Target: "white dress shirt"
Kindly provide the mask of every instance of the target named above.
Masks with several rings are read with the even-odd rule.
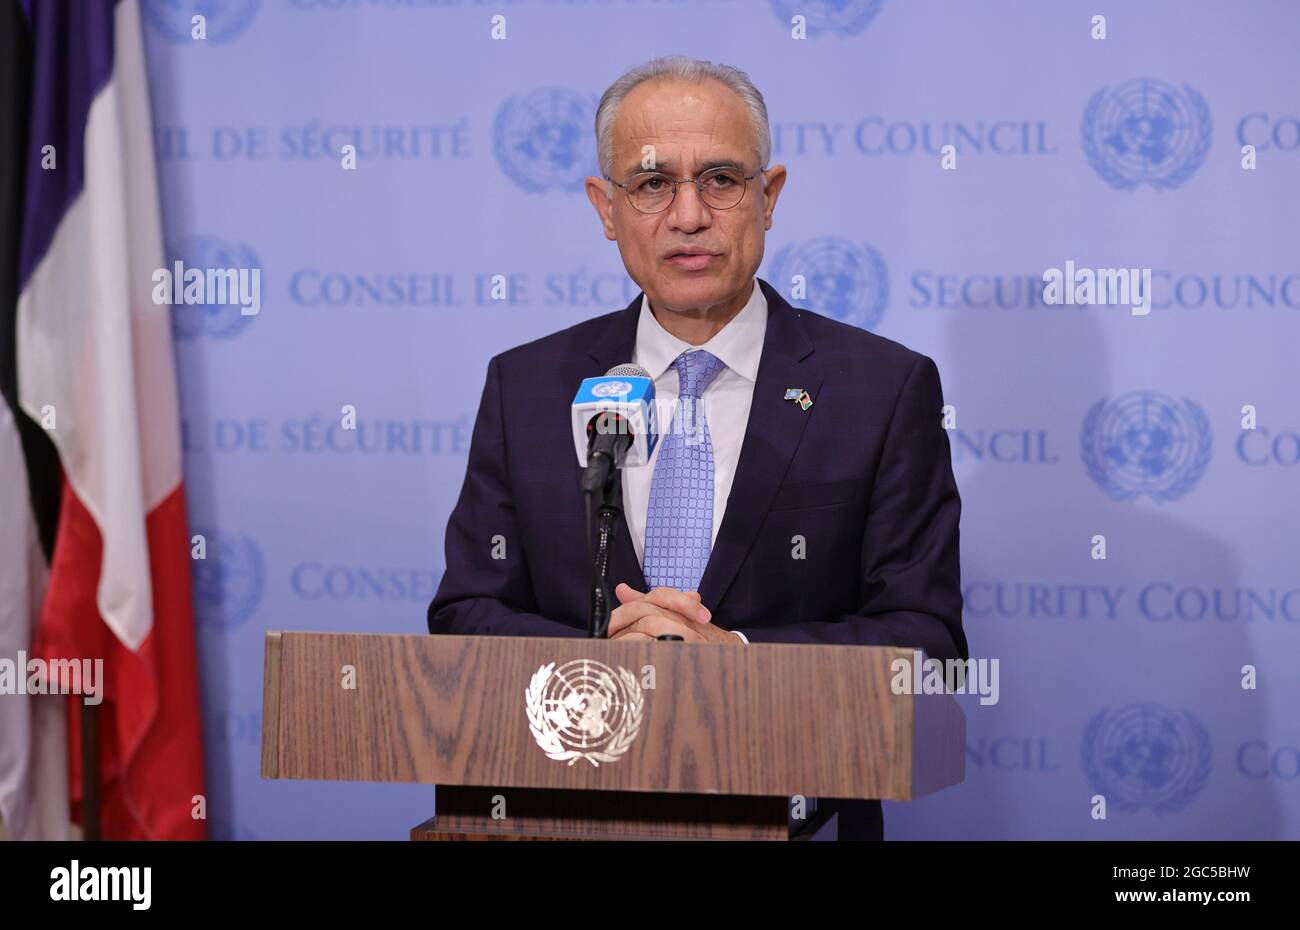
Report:
[[[655,318],[648,304],[648,296],[643,296],[635,341],[634,362],[646,370],[654,380],[660,432],[666,432],[675,414],[680,384],[672,363],[682,352],[695,348],[707,350],[725,365],[701,394],[700,407],[707,422],[714,453],[714,493],[711,542],[715,542],[725,512],[749,418],[754,387],[765,337],[768,312],[766,299],[755,278],[748,303],[717,333],[702,346],[692,346],[669,333]],[[653,471],[663,445],[660,440],[647,466],[625,468],[622,472],[624,511],[638,561],[644,567],[644,541]],[[741,639],[748,642],[742,633],[736,632]]]

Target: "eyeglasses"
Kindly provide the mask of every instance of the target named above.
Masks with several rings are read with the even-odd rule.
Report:
[[[763,168],[751,175],[745,176],[742,169],[731,167],[718,167],[703,172],[696,178],[675,179],[659,172],[645,172],[634,175],[625,183],[616,182],[606,174],[605,179],[624,190],[632,207],[641,213],[652,214],[666,210],[674,201],[679,183],[694,183],[704,203],[713,209],[723,210],[732,208],[741,202],[747,188],[747,182],[761,175]]]

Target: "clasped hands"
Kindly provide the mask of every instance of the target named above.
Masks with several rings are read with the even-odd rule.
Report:
[[[666,587],[655,588],[646,593],[640,592],[625,583],[619,583],[614,592],[620,604],[610,615],[608,634],[611,639],[655,640],[658,636],[670,634],[681,636],[685,642],[708,642],[744,644],[738,635],[711,624],[711,612],[702,604],[699,593],[695,591],[686,592]]]

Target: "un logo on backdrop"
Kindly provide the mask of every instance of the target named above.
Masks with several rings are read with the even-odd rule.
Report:
[[[806,17],[807,34],[812,37],[829,32],[844,36],[856,35],[864,30],[879,12],[883,0],[805,0],[771,0],[774,14],[785,23],[789,25],[796,14]]]
[[[207,627],[224,631],[232,629],[247,620],[260,604],[264,592],[265,572],[261,551],[249,536],[195,530],[206,538],[206,559],[193,559],[194,596],[198,618]]]
[[[591,130],[598,101],[587,95],[561,88],[549,88],[536,91],[524,97],[512,96],[499,108],[494,121],[493,144],[496,157],[506,175],[526,192],[539,193],[553,188],[568,192],[581,191],[586,175],[598,173],[595,141]]]
[[[1145,182],[1160,190],[1176,187],[1192,175],[1203,162],[1211,144],[1212,126],[1209,108],[1202,96],[1187,84],[1180,90],[1172,85],[1152,79],[1133,79],[1110,91],[1105,87],[1093,96],[1086,107],[1082,128],[1083,149],[1091,165],[1106,182],[1119,189],[1130,190]]]
[[[141,0],[141,7],[146,21],[173,43],[192,41],[193,16],[200,15],[205,16],[207,40],[217,42],[225,42],[234,39],[251,23],[257,13],[261,0]]]
[[[167,257],[170,270],[174,269],[177,261],[181,262],[185,269],[261,269],[261,262],[249,247],[239,242],[230,242],[213,237],[196,235],[182,238],[167,245]],[[256,316],[244,314],[237,300],[225,303],[209,304],[180,304],[172,306],[172,329],[176,337],[188,340],[204,336],[219,338],[233,338],[243,331]]]
[[[873,329],[879,322],[888,304],[889,288],[887,269],[881,257],[873,248],[838,237],[821,237],[799,245],[791,244],[782,248],[772,260],[770,275],[778,290],[795,306],[819,312],[864,329]],[[806,296],[797,300],[791,297],[791,280],[796,275],[802,275],[806,283]]]
[[[1105,397],[1092,406],[1085,418],[1081,436],[1082,458],[1092,479],[1114,499],[1128,502],[1145,494],[1157,500],[1174,500],[1183,496],[1204,474],[1211,456],[1212,436],[1207,416],[1199,406],[1186,398],[1180,403],[1155,391],[1135,391],[1110,401]]]
[[[1082,745],[1083,767],[1093,791],[1106,797],[1108,806],[1131,813],[1146,807],[1160,814],[1182,810],[1205,787],[1212,765],[1212,750],[1208,730],[1202,722],[1189,712],[1179,713],[1152,703],[1135,703],[1114,710],[1106,709],[1093,716],[1085,729]]]

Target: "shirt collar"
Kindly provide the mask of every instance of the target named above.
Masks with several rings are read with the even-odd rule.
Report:
[[[766,298],[755,277],[750,298],[740,312],[702,346],[694,347],[669,333],[656,319],[650,309],[647,295],[643,295],[637,328],[635,347],[635,362],[643,368],[656,380],[669,369],[675,359],[683,352],[692,348],[704,349],[719,359],[728,368],[750,381],[755,382],[765,336],[768,310]]]

